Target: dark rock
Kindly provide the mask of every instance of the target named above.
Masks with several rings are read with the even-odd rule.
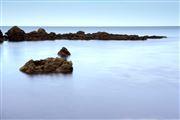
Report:
[[[3,41],[3,34],[1,30],[0,31],[0,43],[4,42]]]
[[[73,70],[72,63],[71,61],[66,61],[65,59],[61,58],[46,58],[48,59],[40,60],[30,60],[26,63],[25,64],[25,65],[20,68],[20,71],[24,72],[28,74],[34,74],[49,73],[72,73]]]
[[[65,57],[67,57],[71,55],[71,54],[66,47],[62,47],[60,51],[58,53],[59,56],[67,58]]]
[[[55,40],[56,38],[56,33],[52,32],[50,34],[49,32],[48,39],[49,40]]]
[[[56,37],[56,39],[62,39],[62,35],[61,34],[57,34]]]
[[[111,36],[111,35],[105,32],[98,32],[94,34],[95,38],[95,39],[99,40],[97,39],[102,40],[109,40]]]
[[[84,35],[86,33],[83,31],[79,31],[75,34],[80,34]]]
[[[158,36],[152,35],[154,36],[144,36],[148,39],[156,39],[167,38],[166,36]]]
[[[8,32],[6,32],[7,37],[9,41],[24,41],[25,39],[25,32],[23,30],[16,26],[12,27],[9,31],[8,29]]]
[[[86,35],[84,31],[79,31],[75,34],[77,41],[78,39],[81,40],[86,40]]]
[[[3,38],[3,34],[1,30],[0,31],[0,38]]]
[[[42,34],[46,35],[48,33],[44,30],[46,29],[41,28],[40,27],[37,31],[38,34]]]
[[[29,33],[26,34],[26,39],[29,40],[55,40],[56,38],[56,33],[52,32],[48,34],[45,30],[46,29],[40,28],[36,31],[33,31]]]

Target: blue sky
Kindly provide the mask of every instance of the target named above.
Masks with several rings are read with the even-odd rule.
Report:
[[[178,20],[179,20],[179,4],[178,0],[120,0],[1,0],[1,26],[11,26],[15,25],[22,26],[179,26]]]

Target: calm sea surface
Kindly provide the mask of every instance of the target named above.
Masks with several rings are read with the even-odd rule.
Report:
[[[93,27],[43,27],[49,32],[53,31],[58,33],[75,32],[82,30],[86,32],[90,32],[105,31],[113,33],[149,35],[164,35],[168,37],[164,39],[150,39],[146,41],[100,41],[96,40],[86,41],[75,41],[61,40],[49,41],[27,42],[5,42],[0,45],[1,69],[0,73],[1,79],[1,113],[0,115],[2,119],[57,119],[64,118],[68,119],[73,118],[80,119],[91,118],[102,119],[129,118],[166,119],[178,119],[179,117],[179,78],[179,27]],[[73,60],[74,72],[70,75],[57,74],[39,75],[27,75],[19,71],[19,68],[30,59],[43,59],[49,57],[57,57],[57,53],[63,46],[67,47],[72,54],[69,60]],[[21,27],[27,32],[38,29],[36,27]],[[7,31],[8,27],[2,27],[3,32]]]

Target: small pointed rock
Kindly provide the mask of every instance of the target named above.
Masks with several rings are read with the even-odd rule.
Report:
[[[71,55],[71,54],[66,47],[62,47],[60,51],[58,53],[59,56],[67,58],[65,57],[67,57]]]

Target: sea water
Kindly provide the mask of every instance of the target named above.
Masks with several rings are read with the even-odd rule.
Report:
[[[68,40],[17,42],[5,42],[0,45],[1,69],[0,73],[1,77],[1,113],[0,115],[2,119],[68,119],[72,118],[81,119],[108,119],[123,118],[134,119],[138,118],[157,119],[178,119],[179,117],[179,63],[179,27],[43,27],[49,32],[63,33],[76,32],[82,30],[90,33],[100,31],[123,34],[154,35],[162,35],[167,36],[167,38],[161,39],[149,39],[146,41],[108,41],[92,40],[88,41],[76,40]],[[57,53],[64,45],[72,54],[69,58],[73,63],[74,70],[72,74],[65,75],[61,74],[35,75],[28,75],[19,71],[19,68],[31,59],[37,60],[49,57],[57,57]],[[37,29],[39,27],[21,27],[27,32]],[[3,32],[7,31],[10,27],[2,27]]]

